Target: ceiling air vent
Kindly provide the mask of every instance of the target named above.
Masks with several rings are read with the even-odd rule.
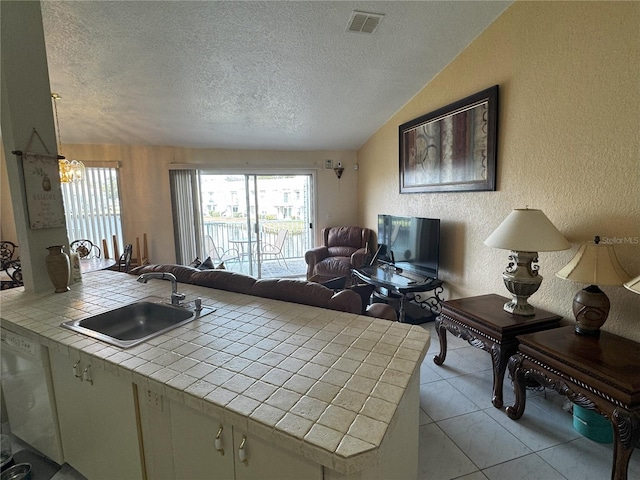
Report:
[[[355,11],[352,14],[347,27],[347,32],[351,32],[371,34],[374,33],[385,15],[365,12]]]

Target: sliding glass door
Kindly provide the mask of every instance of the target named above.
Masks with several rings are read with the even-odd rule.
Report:
[[[199,175],[203,245],[206,254],[215,264],[224,262],[225,268],[262,278],[301,277],[305,275],[306,269],[304,254],[312,246],[313,204],[314,177],[311,173],[297,174],[224,174],[201,171]]]

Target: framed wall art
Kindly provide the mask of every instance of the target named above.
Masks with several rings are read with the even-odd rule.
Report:
[[[496,163],[498,96],[498,85],[482,91],[401,125],[399,131],[400,193],[407,193],[481,191],[493,191],[496,187]]]

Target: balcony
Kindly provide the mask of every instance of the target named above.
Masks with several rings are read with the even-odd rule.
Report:
[[[214,263],[224,261],[226,269],[262,278],[306,277],[306,264],[304,260],[304,254],[310,247],[308,229],[304,228],[305,222],[298,220],[264,220],[260,222],[261,229],[260,240],[262,245],[268,244],[275,245],[278,237],[278,232],[284,229],[288,230],[282,249],[282,255],[258,255],[257,246],[257,238],[255,234],[250,236],[246,218],[228,218],[204,222],[204,229],[206,255],[210,256]],[[260,265],[257,264],[260,256]]]

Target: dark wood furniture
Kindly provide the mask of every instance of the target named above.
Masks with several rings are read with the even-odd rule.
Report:
[[[514,406],[506,408],[508,416],[513,419],[519,419],[524,412],[526,399],[525,382],[533,380],[566,396],[574,403],[584,408],[597,411],[611,421],[614,434],[614,454],[611,478],[615,480],[627,480],[628,463],[634,448],[640,444],[640,344],[616,335],[601,330],[600,338],[575,334],[573,325],[562,328],[520,336],[518,352],[509,359],[509,370],[513,379],[516,398]]]
[[[436,329],[440,342],[440,353],[434,357],[434,362],[438,365],[442,365],[445,361],[447,350],[446,332],[448,331],[454,335],[468,341],[470,345],[483,349],[491,355],[493,367],[493,388],[492,403],[497,408],[501,408],[503,404],[503,381],[509,357],[516,353],[518,344],[517,335],[558,327],[562,317],[536,307],[535,316],[522,316],[514,315],[504,311],[503,306],[510,299],[494,294],[445,301],[442,305],[442,312],[436,320]]]
[[[437,315],[440,311],[442,300],[439,295],[443,292],[442,281],[417,275],[409,272],[398,272],[390,265],[384,266],[369,266],[353,269],[352,276],[359,280],[376,287],[376,293],[379,298],[388,298],[392,303],[399,298],[399,308],[398,317],[400,322],[405,322],[405,304],[408,299],[417,303],[424,309],[428,309],[432,315]]]

